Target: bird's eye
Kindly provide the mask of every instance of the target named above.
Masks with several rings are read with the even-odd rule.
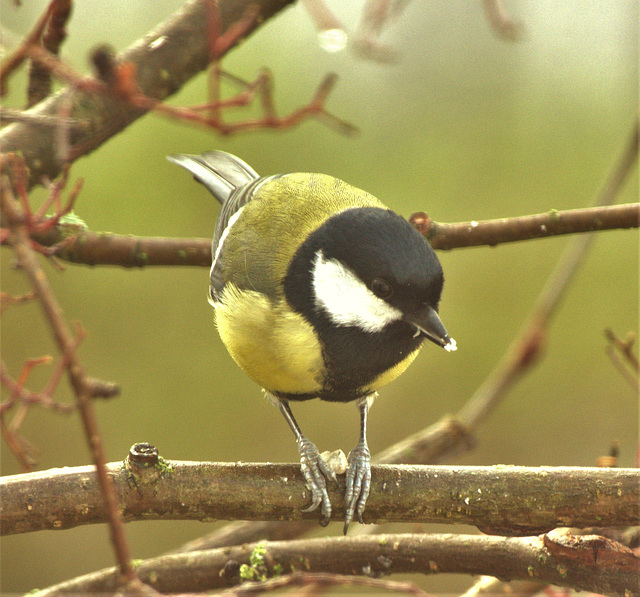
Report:
[[[378,297],[383,299],[387,299],[393,294],[393,290],[389,283],[382,279],[376,277],[371,283],[371,289],[374,294]]]

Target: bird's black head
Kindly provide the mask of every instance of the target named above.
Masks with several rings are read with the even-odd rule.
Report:
[[[319,318],[339,327],[353,327],[370,334],[381,332],[390,325],[400,323],[406,334],[425,337],[444,347],[454,348],[452,343],[437,315],[437,311],[444,280],[441,266],[434,252],[425,239],[404,219],[390,210],[367,207],[348,209],[331,217],[307,239],[294,258],[285,282],[287,297],[292,306],[310,318]],[[311,277],[305,285],[298,276],[307,274]]]

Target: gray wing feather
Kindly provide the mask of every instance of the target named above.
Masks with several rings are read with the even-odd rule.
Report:
[[[232,216],[253,198],[254,190],[264,182],[267,178],[261,178],[250,166],[240,159],[228,153],[216,150],[199,155],[191,155],[179,154],[168,156],[168,160],[177,164],[191,172],[196,180],[204,185],[222,205],[215,227],[212,245],[212,256],[214,260],[210,275],[210,300],[216,303],[226,283],[224,247],[219,252],[218,247],[220,242]],[[272,175],[269,179],[277,177]]]
[[[191,172],[196,180],[204,185],[220,203],[224,204],[233,192],[260,177],[248,164],[237,157],[222,151],[211,151],[200,155],[175,154],[167,157],[168,160],[177,164]]]

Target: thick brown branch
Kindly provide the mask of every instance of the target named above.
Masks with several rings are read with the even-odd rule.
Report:
[[[519,535],[543,532],[559,526],[582,527],[594,525],[616,527],[638,524],[640,517],[640,474],[638,470],[564,467],[533,468],[509,466],[474,467],[373,465],[372,490],[364,517],[366,522],[401,521],[473,524],[486,532]],[[162,461],[146,469],[118,463],[108,464],[108,471],[116,489],[123,518],[128,521],[144,519],[241,520],[317,520],[317,513],[302,513],[309,499],[298,464],[217,463]],[[5,477],[1,481],[3,509],[0,518],[0,533],[7,534],[49,529],[64,529],[84,524],[105,522],[104,506],[92,467],[76,467]],[[339,484],[330,486],[330,495],[335,506],[334,518],[340,519],[344,481],[342,477]]]
[[[167,266],[194,266],[211,267],[210,239],[142,237],[91,231],[73,224],[63,223],[42,232],[32,234],[32,239],[44,247],[61,246],[54,254],[62,260],[74,263],[90,265],[116,265],[124,267]],[[634,227],[640,226],[640,204],[625,205],[571,210],[560,212],[470,223],[441,223],[429,221],[427,235],[435,249],[447,249],[485,244],[490,245],[564,234]],[[421,218],[415,216],[413,220],[424,234],[425,229]]]
[[[115,265],[125,267],[169,266],[192,266],[211,267],[211,239],[197,238],[138,237],[130,235],[120,235],[107,232],[95,232],[70,224],[61,224],[42,233],[32,234],[32,240],[45,247],[59,246],[55,253],[57,258],[72,263],[90,265]]]
[[[582,538],[572,536],[562,537],[555,533],[539,537],[510,538],[485,536],[437,534],[411,535],[385,535],[308,539],[295,541],[246,544],[237,547],[163,556],[145,561],[138,568],[139,578],[162,593],[209,591],[238,584],[240,565],[251,566],[266,577],[274,575],[276,569],[282,573],[297,571],[379,576],[400,573],[419,573],[427,575],[441,573],[486,574],[507,579],[535,579],[541,582],[615,596],[637,596],[640,577],[640,560],[629,550],[598,537],[582,544]],[[112,568],[67,582],[34,594],[40,597],[78,593],[110,592],[114,590],[117,576]],[[264,564],[255,566],[257,553]],[[559,543],[565,547],[549,548]]]
[[[132,63],[137,73],[136,83],[145,96],[162,101],[176,92],[191,78],[206,67],[210,59],[210,41],[207,35],[207,0],[192,0],[152,32],[136,42],[117,57],[118,63]],[[71,86],[35,106],[27,113],[39,116],[57,116],[68,111],[67,106],[74,106],[70,117],[90,121],[84,129],[70,131],[70,140],[75,156],[93,151],[107,139],[119,132],[147,111],[128,104],[114,96],[83,91]],[[56,130],[25,123],[14,123],[0,131],[0,153],[21,152],[30,170],[30,186],[37,184],[46,176],[52,179],[59,175],[62,166],[56,156]],[[223,33],[234,23],[242,18],[249,3],[259,6],[259,14],[247,30],[252,31],[293,0],[221,0],[218,4]]]

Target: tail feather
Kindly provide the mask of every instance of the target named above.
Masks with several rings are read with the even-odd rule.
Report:
[[[222,151],[216,150],[197,155],[178,154],[167,156],[168,160],[181,166],[193,174],[194,179],[204,185],[222,205],[236,189],[242,187],[260,177],[250,166],[237,157]]]

